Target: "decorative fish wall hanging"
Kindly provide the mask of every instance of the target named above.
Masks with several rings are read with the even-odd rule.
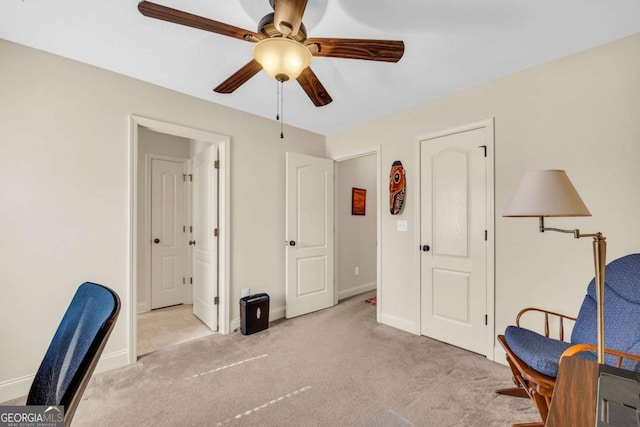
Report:
[[[394,161],[391,168],[390,175],[389,194],[390,192],[390,211],[392,215],[396,215],[402,212],[404,205],[406,190],[406,180],[404,167],[400,161]]]

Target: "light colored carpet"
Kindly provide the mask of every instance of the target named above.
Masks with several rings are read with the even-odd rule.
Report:
[[[238,331],[227,336],[213,335],[152,353],[142,358],[134,365],[94,376],[76,413],[73,426],[296,426],[361,426],[392,414],[417,426],[479,426],[508,426],[515,422],[537,421],[537,415],[529,400],[495,395],[494,390],[511,385],[509,369],[475,354],[430,339],[409,334],[375,322],[375,306],[363,302],[370,294],[350,298],[333,308],[290,320],[273,322],[269,329],[253,335],[243,336]]]
[[[164,348],[174,345],[180,344],[212,334],[213,332],[193,314],[193,305],[189,304],[182,304],[176,306],[153,310],[148,312],[142,313],[137,316],[137,354],[140,356]]]
[[[388,410],[379,414],[367,422],[363,427],[417,427],[412,423],[411,423],[392,411]]]

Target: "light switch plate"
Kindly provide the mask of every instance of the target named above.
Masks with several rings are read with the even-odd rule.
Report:
[[[397,231],[403,232],[407,232],[408,230],[408,221],[406,220],[398,220],[397,223]]]

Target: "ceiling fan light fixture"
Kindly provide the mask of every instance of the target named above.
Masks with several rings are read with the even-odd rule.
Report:
[[[253,54],[254,58],[268,75],[278,81],[285,81],[297,78],[301,73],[305,69],[310,65],[312,59],[312,55],[306,47],[297,41],[284,37],[275,37],[261,40],[253,47]]]

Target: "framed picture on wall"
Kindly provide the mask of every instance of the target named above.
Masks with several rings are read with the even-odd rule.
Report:
[[[366,199],[366,189],[352,188],[352,215],[365,215]]]

